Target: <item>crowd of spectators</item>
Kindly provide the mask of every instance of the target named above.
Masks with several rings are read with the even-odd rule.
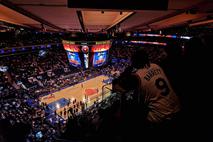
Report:
[[[50,51],[43,57],[38,57],[38,53],[34,53],[4,57],[2,57],[0,62],[1,66],[7,66],[8,70],[5,72],[1,72],[1,82],[0,80],[1,87],[0,91],[1,105],[1,114],[0,121],[6,120],[10,122],[9,123],[8,128],[13,128],[19,124],[25,124],[30,127],[30,131],[27,137],[28,141],[38,141],[36,137],[36,133],[42,131],[43,138],[38,140],[40,141],[52,141],[55,135],[57,135],[58,129],[47,123],[45,119],[45,114],[46,106],[39,106],[39,97],[42,93],[52,91],[47,89],[54,83],[54,79],[58,79],[57,77],[64,72],[64,76],[69,71],[71,72],[68,67],[67,61],[63,62],[63,59],[66,54],[62,52],[58,52],[57,56],[53,55],[54,53]],[[33,107],[27,104],[27,100],[32,99],[34,101],[30,103],[38,104]],[[49,58],[53,56],[55,58]],[[65,84],[59,84],[63,86]],[[55,85],[53,88],[58,86]],[[39,91],[43,89],[40,93]],[[63,71],[59,70],[62,69]]]
[[[42,141],[51,142],[60,137],[67,139],[80,140],[84,141],[91,140],[104,141],[100,138],[107,137],[108,132],[104,131],[111,128],[110,137],[106,138],[106,141],[111,141],[112,137],[117,140],[117,136],[119,136],[119,117],[117,112],[122,99],[119,95],[113,94],[108,98],[101,102],[96,101],[92,107],[87,108],[73,107],[74,106],[83,106],[81,101],[75,103],[71,101],[71,107],[62,113],[67,112],[69,119],[66,126],[65,121],[63,121],[61,117],[54,112],[54,118],[56,123],[51,123],[50,119],[46,117],[52,112],[45,111],[48,109],[47,104],[39,103],[39,97],[75,84],[102,74],[107,75],[113,78],[117,78],[131,63],[130,59],[132,55],[136,50],[136,48],[144,48],[149,53],[149,57],[151,61],[158,64],[164,61],[168,56],[168,55],[164,48],[155,46],[141,47],[138,45],[121,45],[113,46],[108,53],[110,55],[108,64],[100,68],[94,68],[92,67],[86,70],[71,68],[68,62],[66,53],[62,47],[57,47],[46,49],[44,55],[40,56],[38,51],[25,54],[13,55],[2,57],[0,59],[0,66],[7,66],[8,70],[5,72],[0,72],[0,107],[2,111],[0,113],[0,121],[2,126],[4,121],[8,121],[7,129],[13,128],[20,124],[25,126],[27,132],[26,133],[24,139],[30,142]],[[34,41],[26,44],[36,43],[35,44],[50,42],[47,38],[46,41],[38,40],[38,42]],[[113,118],[117,124],[113,126],[107,123]],[[127,95],[124,100],[131,100],[133,96]],[[114,114],[114,117],[108,117],[108,114]],[[28,99],[29,100],[35,105],[29,105]],[[37,137],[42,134],[42,139]],[[39,35],[44,33],[38,33]],[[59,42],[56,39],[55,42]]]
[[[47,111],[48,109],[47,104],[40,104],[39,97],[75,84],[85,80],[102,74],[110,76],[114,78],[118,77],[131,63],[130,58],[137,48],[145,48],[152,63],[161,64],[169,78],[177,93],[183,101],[182,105],[185,111],[186,120],[184,124],[189,125],[187,130],[191,130],[196,134],[199,135],[195,125],[190,121],[194,119],[197,121],[202,121],[203,125],[207,126],[210,118],[208,114],[211,102],[205,103],[210,100],[207,95],[209,87],[204,79],[208,79],[211,73],[198,65],[202,61],[202,66],[206,67],[210,65],[207,55],[208,51],[203,52],[203,46],[201,42],[191,44],[187,56],[179,60],[185,47],[180,47],[176,42],[166,47],[151,46],[141,47],[141,45],[119,44],[114,44],[109,53],[109,64],[100,68],[90,68],[87,70],[83,70],[70,67],[67,59],[67,55],[61,47],[46,50],[45,56],[40,56],[38,51],[16,55],[8,55],[0,58],[0,67],[8,67],[7,72],[0,72],[0,141],[4,141],[51,142],[59,138],[66,139],[88,141],[122,141],[120,137],[122,133],[128,135],[129,132],[123,132],[128,129],[120,130],[130,122],[129,126],[137,122],[134,114],[126,113],[131,118],[125,121],[120,121],[121,117],[118,112],[121,107],[123,99],[115,93],[101,102],[96,101],[93,106],[86,109],[82,108],[81,112],[78,107],[73,106],[83,106],[81,102],[72,101],[69,108],[65,112],[70,113],[67,124],[63,121],[61,117],[54,112]],[[5,33],[1,33],[0,45],[0,49],[15,47],[29,46],[42,44],[61,43],[61,33],[55,33],[31,31],[23,29],[19,29]],[[131,93],[124,96],[125,104],[132,105],[133,97]],[[46,117],[52,115],[51,120]],[[198,73],[192,76],[192,72]],[[193,82],[195,76],[197,81]],[[135,132],[132,128],[129,131]],[[193,130],[189,127],[195,128]],[[201,94],[204,96],[201,98]],[[123,125],[121,128],[119,125]]]
[[[167,54],[166,49],[167,51],[166,47],[160,46],[155,46],[145,45],[147,46],[136,45],[125,43],[127,44],[123,43],[125,44],[118,44],[114,46],[113,50],[110,50],[110,54],[112,58],[123,59],[127,60],[125,61],[130,61],[131,57],[137,49],[142,48],[144,48],[148,54],[151,61],[151,62],[159,64],[160,63],[166,59],[168,55]]]
[[[45,44],[56,43],[60,43],[61,41],[61,34],[57,33],[45,32],[41,32],[29,30],[21,28],[19,29],[13,30],[9,32],[1,32],[0,35],[1,36],[0,43],[0,49],[15,47],[29,46],[36,45]]]
[[[8,127],[13,128],[19,124],[26,125],[29,131],[27,136],[24,138],[30,141],[53,141],[60,133],[64,125],[63,121],[58,121],[57,125],[52,125],[45,119],[47,106],[46,104],[39,104],[39,96],[47,94],[56,91],[68,86],[73,85],[82,81],[86,79],[94,77],[103,74],[111,76],[116,76],[125,69],[125,67],[130,63],[126,62],[122,62],[111,63],[101,68],[91,68],[85,71],[80,69],[70,68],[69,65],[66,54],[62,48],[56,48],[54,49],[48,49],[45,55],[41,57],[38,52],[34,52],[26,54],[6,56],[1,58],[0,63],[1,66],[7,66],[8,70],[5,72],[0,72],[1,79],[0,82],[0,105],[1,109],[0,120],[2,122],[7,120],[9,124]],[[35,135],[40,132],[43,136],[39,140]],[[36,104],[34,105],[29,105],[28,100],[32,100],[31,104]],[[74,114],[80,111],[70,111]],[[56,115],[57,120],[62,118]]]

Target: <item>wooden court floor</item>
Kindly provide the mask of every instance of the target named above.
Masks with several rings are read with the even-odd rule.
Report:
[[[80,101],[84,102],[85,100],[85,90],[88,89],[98,89],[98,93],[95,94],[91,96],[91,100],[90,98],[87,103],[89,107],[90,106],[91,106],[96,99],[97,101],[97,98],[100,98],[102,94],[102,86],[106,84],[102,82],[104,81],[102,80],[106,80],[110,78],[107,76],[101,75],[85,81],[74,85],[61,90],[48,95],[44,96],[40,98],[41,102],[47,103],[48,104],[56,101],[62,98],[68,99],[72,100],[75,99],[79,102]],[[56,112],[58,113],[64,109],[65,108],[58,108]],[[111,83],[110,85],[107,85],[107,87],[111,89],[112,87]],[[66,119],[65,117],[64,119]]]

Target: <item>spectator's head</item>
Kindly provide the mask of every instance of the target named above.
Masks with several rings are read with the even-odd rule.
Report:
[[[136,68],[143,68],[148,65],[148,67],[150,63],[148,55],[144,49],[140,49],[136,51],[133,55],[131,60],[132,62],[132,66]]]

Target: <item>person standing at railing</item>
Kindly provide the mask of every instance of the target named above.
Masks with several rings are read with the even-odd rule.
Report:
[[[136,90],[138,98],[136,96],[138,102],[141,103],[143,108],[137,109],[139,110],[138,115],[141,115],[140,112],[143,113],[144,120],[138,120],[144,122],[147,129],[144,132],[145,136],[148,136],[148,140],[152,141],[153,139],[163,137],[162,140],[166,141],[169,140],[169,137],[164,137],[162,133],[167,133],[172,136],[175,132],[171,128],[178,123],[176,123],[179,116],[180,108],[180,104],[179,99],[170,84],[162,68],[156,64],[150,63],[149,58],[147,54],[143,49],[139,49],[132,57],[132,66],[128,67],[121,75],[118,79],[113,81],[113,91],[118,91],[122,93],[120,94],[127,92],[131,90]]]

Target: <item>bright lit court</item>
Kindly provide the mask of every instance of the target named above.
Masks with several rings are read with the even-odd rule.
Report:
[[[55,111],[56,109],[57,114],[58,114],[65,119],[67,119],[67,115],[60,114],[60,112],[64,110],[64,107],[66,110],[68,106],[67,105],[70,99],[71,102],[75,100],[75,98],[77,102],[80,102],[81,101],[85,103],[87,108],[88,107],[91,106],[94,102],[95,101],[101,100],[101,99],[106,97],[110,95],[110,90],[112,87],[111,82],[109,85],[110,79],[108,76],[102,75],[101,75],[74,85],[61,90],[42,97],[41,98],[41,102],[47,103],[48,107],[53,111]]]

